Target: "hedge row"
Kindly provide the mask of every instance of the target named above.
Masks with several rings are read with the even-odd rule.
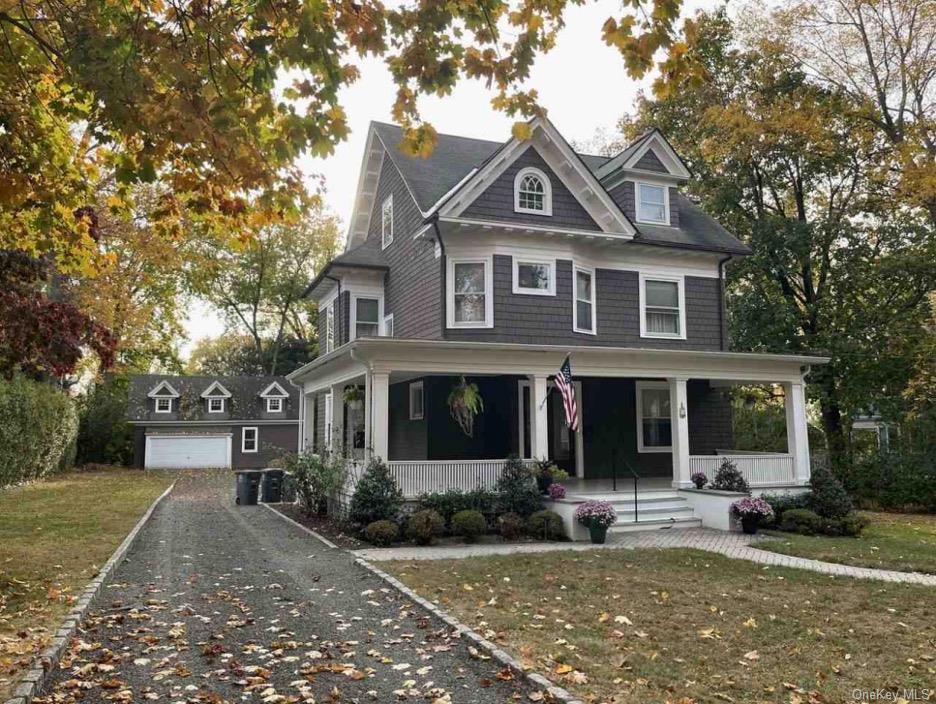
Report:
[[[57,388],[20,377],[15,377],[11,380],[0,380],[0,487],[40,478],[58,470],[73,460],[79,420],[75,403]]]

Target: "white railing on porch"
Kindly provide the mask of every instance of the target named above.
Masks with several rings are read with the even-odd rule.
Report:
[[[445,491],[451,489],[471,490],[478,488],[492,489],[502,474],[505,463],[503,459],[485,460],[408,461],[391,461],[387,464],[406,498],[412,498],[424,493]]]
[[[763,453],[765,454],[735,454],[699,455],[689,456],[691,474],[702,472],[708,477],[710,483],[714,480],[718,469],[725,460],[733,462],[751,487],[758,487],[790,485],[795,483],[793,456],[786,454]]]

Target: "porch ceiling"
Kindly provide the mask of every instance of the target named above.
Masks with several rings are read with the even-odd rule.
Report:
[[[688,350],[586,346],[581,347],[387,338],[362,338],[354,341],[294,372],[289,377],[293,383],[323,382],[361,374],[366,369],[383,373],[405,372],[425,374],[483,374],[550,375],[555,373],[567,353],[571,353],[573,372],[576,377],[697,378],[730,380],[741,382],[799,382],[809,366],[828,363],[829,357]]]

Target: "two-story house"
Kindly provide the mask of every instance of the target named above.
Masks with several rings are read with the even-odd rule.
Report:
[[[585,486],[606,487],[613,477],[625,487],[635,472],[645,488],[685,488],[697,470],[712,476],[725,454],[730,454],[754,486],[788,487],[805,485],[810,475],[803,376],[818,357],[730,352],[727,347],[724,282],[726,265],[750,251],[681,191],[692,175],[660,131],[647,132],[613,158],[576,153],[546,118],[532,120],[532,139],[496,142],[442,134],[428,159],[406,156],[400,150],[401,128],[376,122],[370,125],[346,247],[309,285],[308,294],[320,307],[321,356],[289,376],[302,389],[301,444],[312,449],[339,444],[360,457],[370,452],[387,460],[407,494],[447,487],[491,484],[508,456],[551,458]],[[732,454],[731,410],[727,389],[742,382],[782,384],[787,399],[788,453]],[[484,405],[470,436],[452,419],[447,398],[462,377],[478,386]],[[580,417],[577,432],[570,431],[553,377],[570,353]]]

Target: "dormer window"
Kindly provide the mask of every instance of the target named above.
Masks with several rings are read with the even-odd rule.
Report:
[[[179,398],[180,394],[171,385],[168,381],[163,380],[158,384],[148,393],[148,397],[154,399],[154,409],[155,413],[168,414],[173,412],[173,399]]]
[[[283,409],[283,399],[278,397],[271,398],[266,398],[266,411],[269,413],[280,413]]]
[[[551,185],[547,176],[538,169],[530,167],[522,169],[516,175],[514,185],[514,212],[551,216],[552,212]]]
[[[155,400],[155,413],[172,413],[172,398],[158,397]]]
[[[208,399],[208,413],[224,413],[225,400],[223,397],[212,397]]]
[[[662,185],[639,182],[635,185],[637,189],[637,222],[669,225],[669,200],[667,187]]]

